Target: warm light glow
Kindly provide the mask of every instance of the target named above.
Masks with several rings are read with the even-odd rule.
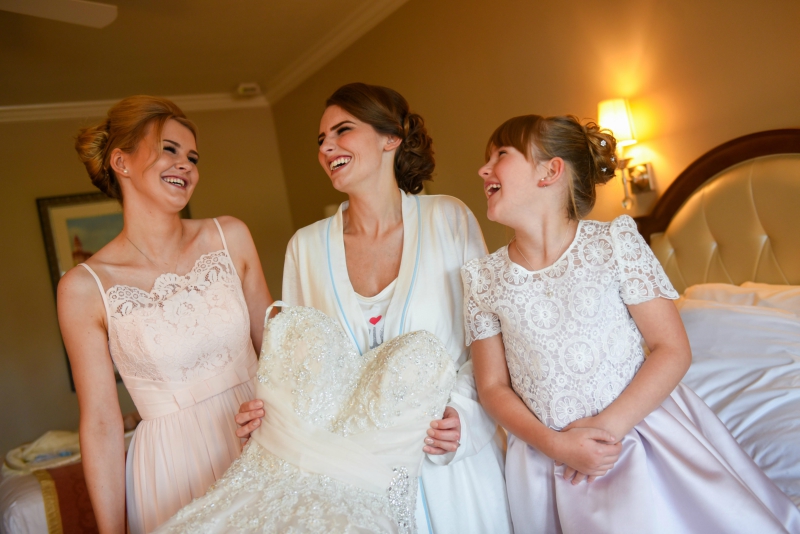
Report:
[[[598,122],[601,127],[611,130],[617,141],[617,146],[622,147],[634,144],[637,142],[635,138],[635,133],[629,105],[626,99],[621,98],[619,99],[612,99],[603,101],[598,104]]]

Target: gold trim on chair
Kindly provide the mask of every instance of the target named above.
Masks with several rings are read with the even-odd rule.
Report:
[[[35,471],[32,473],[37,479],[41,486],[48,529],[48,534],[63,534],[63,529],[57,491],[54,481],[48,471],[43,469]]]

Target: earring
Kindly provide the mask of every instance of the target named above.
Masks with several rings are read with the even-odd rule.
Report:
[[[122,171],[126,174],[129,172],[127,171],[129,170],[125,169]]]

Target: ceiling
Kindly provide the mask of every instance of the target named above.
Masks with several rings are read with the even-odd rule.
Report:
[[[240,82],[258,82],[272,103],[277,100],[403,4],[406,0],[244,0],[220,2],[189,0],[100,0],[118,5],[118,17],[110,26],[98,29],[0,11],[0,107],[36,104],[116,99],[132,94],[187,95],[233,92]]]

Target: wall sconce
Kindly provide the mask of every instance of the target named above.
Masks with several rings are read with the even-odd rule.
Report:
[[[602,128],[606,128],[612,131],[617,141],[617,160],[623,187],[624,197],[621,205],[626,209],[630,209],[633,203],[632,194],[637,195],[655,190],[653,169],[651,163],[640,163],[630,166],[631,158],[624,158],[625,147],[632,145],[637,142],[629,105],[626,99],[621,98],[602,101],[598,105],[598,121]]]

